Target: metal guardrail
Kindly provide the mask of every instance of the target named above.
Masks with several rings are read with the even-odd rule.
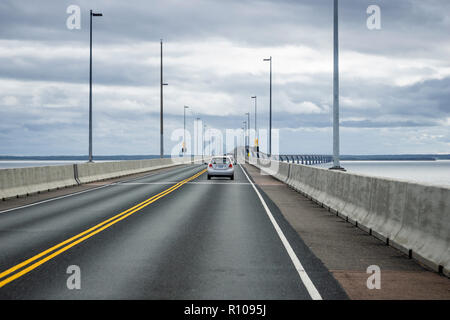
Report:
[[[309,165],[313,164],[328,163],[332,162],[333,159],[331,155],[280,155],[278,156],[273,156],[274,160],[277,160],[285,162],[289,162],[293,163]]]
[[[283,162],[300,164],[309,165],[324,163],[329,163],[333,161],[332,155],[273,155],[270,157],[266,154],[262,152],[257,153],[256,151],[252,150],[251,151],[252,156],[264,159],[269,159]]]
[[[312,165],[324,163],[330,163],[334,161],[332,155],[318,155],[310,154],[278,155],[272,155],[270,158],[266,153],[259,151],[258,153],[255,148],[251,147],[250,149],[240,148],[241,149],[236,148],[232,151],[236,158],[238,155],[242,155],[246,159],[248,159],[247,152],[254,158],[267,159],[273,160],[290,163],[294,163],[306,165]]]

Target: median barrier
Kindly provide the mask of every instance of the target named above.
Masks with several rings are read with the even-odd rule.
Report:
[[[178,161],[174,161],[170,158],[164,158],[162,159],[136,160],[121,161],[94,163],[83,163],[77,165],[78,171],[78,178],[81,183],[86,183],[103,180],[144,172],[186,163],[190,163],[191,159],[181,159]]]
[[[196,157],[152,159],[142,160],[135,160],[104,162],[83,163],[70,165],[37,167],[5,169],[0,169],[0,199],[5,199],[27,195],[43,191],[72,186],[81,184],[114,178],[183,164],[202,163],[202,156],[196,156]],[[209,157],[204,157],[204,159],[209,159]]]
[[[2,169],[0,171],[0,198],[4,199],[21,196],[54,189],[77,185],[77,181],[75,179],[73,165],[65,165],[61,166],[54,166],[34,167],[24,168]]]

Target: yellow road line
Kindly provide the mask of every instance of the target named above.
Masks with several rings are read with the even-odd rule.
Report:
[[[149,201],[156,197],[162,193],[166,192],[171,189],[178,185],[178,183],[170,188],[140,203],[135,206],[124,211],[98,224],[93,227],[58,244],[50,248],[15,266],[1,273],[0,274],[0,279],[20,268],[30,263],[44,255],[82,236],[113,220],[140,206],[148,201]]]
[[[198,173],[191,177],[181,181],[173,186],[154,196],[108,219],[85,231],[58,244],[7,270],[1,273],[0,274],[0,279],[23,267],[49,253],[68,243],[70,244],[53,253],[21,271],[7,278],[0,282],[0,288],[12,281],[31,271],[51,259],[74,246],[82,242],[96,234],[106,229],[136,212],[137,212],[154,202],[179,188],[184,184],[196,178],[206,172],[206,168]],[[78,240],[71,243],[69,242],[78,239]]]
[[[40,253],[40,254],[36,255],[29,259],[1,273],[0,274],[0,278],[2,278],[9,274],[26,265],[64,245],[92,231],[113,220],[125,214],[130,211],[135,209],[150,201],[156,197],[171,190],[181,183],[188,179],[185,179],[171,187],[156,195],[155,195],[148,199],[110,218],[81,233],[70,238]]]

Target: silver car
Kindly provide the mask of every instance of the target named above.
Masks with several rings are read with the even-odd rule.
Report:
[[[207,177],[209,181],[212,177],[230,177],[231,180],[234,180],[234,168],[233,161],[227,156],[216,156],[211,158],[211,160],[208,165],[207,172]]]

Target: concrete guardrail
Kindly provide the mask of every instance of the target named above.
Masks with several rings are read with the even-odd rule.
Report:
[[[24,195],[70,186],[76,185],[78,184],[75,178],[73,165],[65,165],[61,166],[56,166],[34,167],[24,168],[2,169],[0,171],[0,198],[4,199]]]
[[[154,170],[161,168],[191,163],[198,163],[202,161],[202,157],[173,158],[120,161],[111,162],[85,163],[69,165],[36,167],[5,169],[0,169],[0,199],[4,200],[10,198],[29,195],[31,194],[97,181],[129,175]]]
[[[296,164],[279,163],[279,172],[268,169],[268,162],[264,165],[258,161],[257,166],[281,181],[343,218],[378,238],[438,272],[450,277],[450,188],[420,184],[404,181],[355,174]]]

